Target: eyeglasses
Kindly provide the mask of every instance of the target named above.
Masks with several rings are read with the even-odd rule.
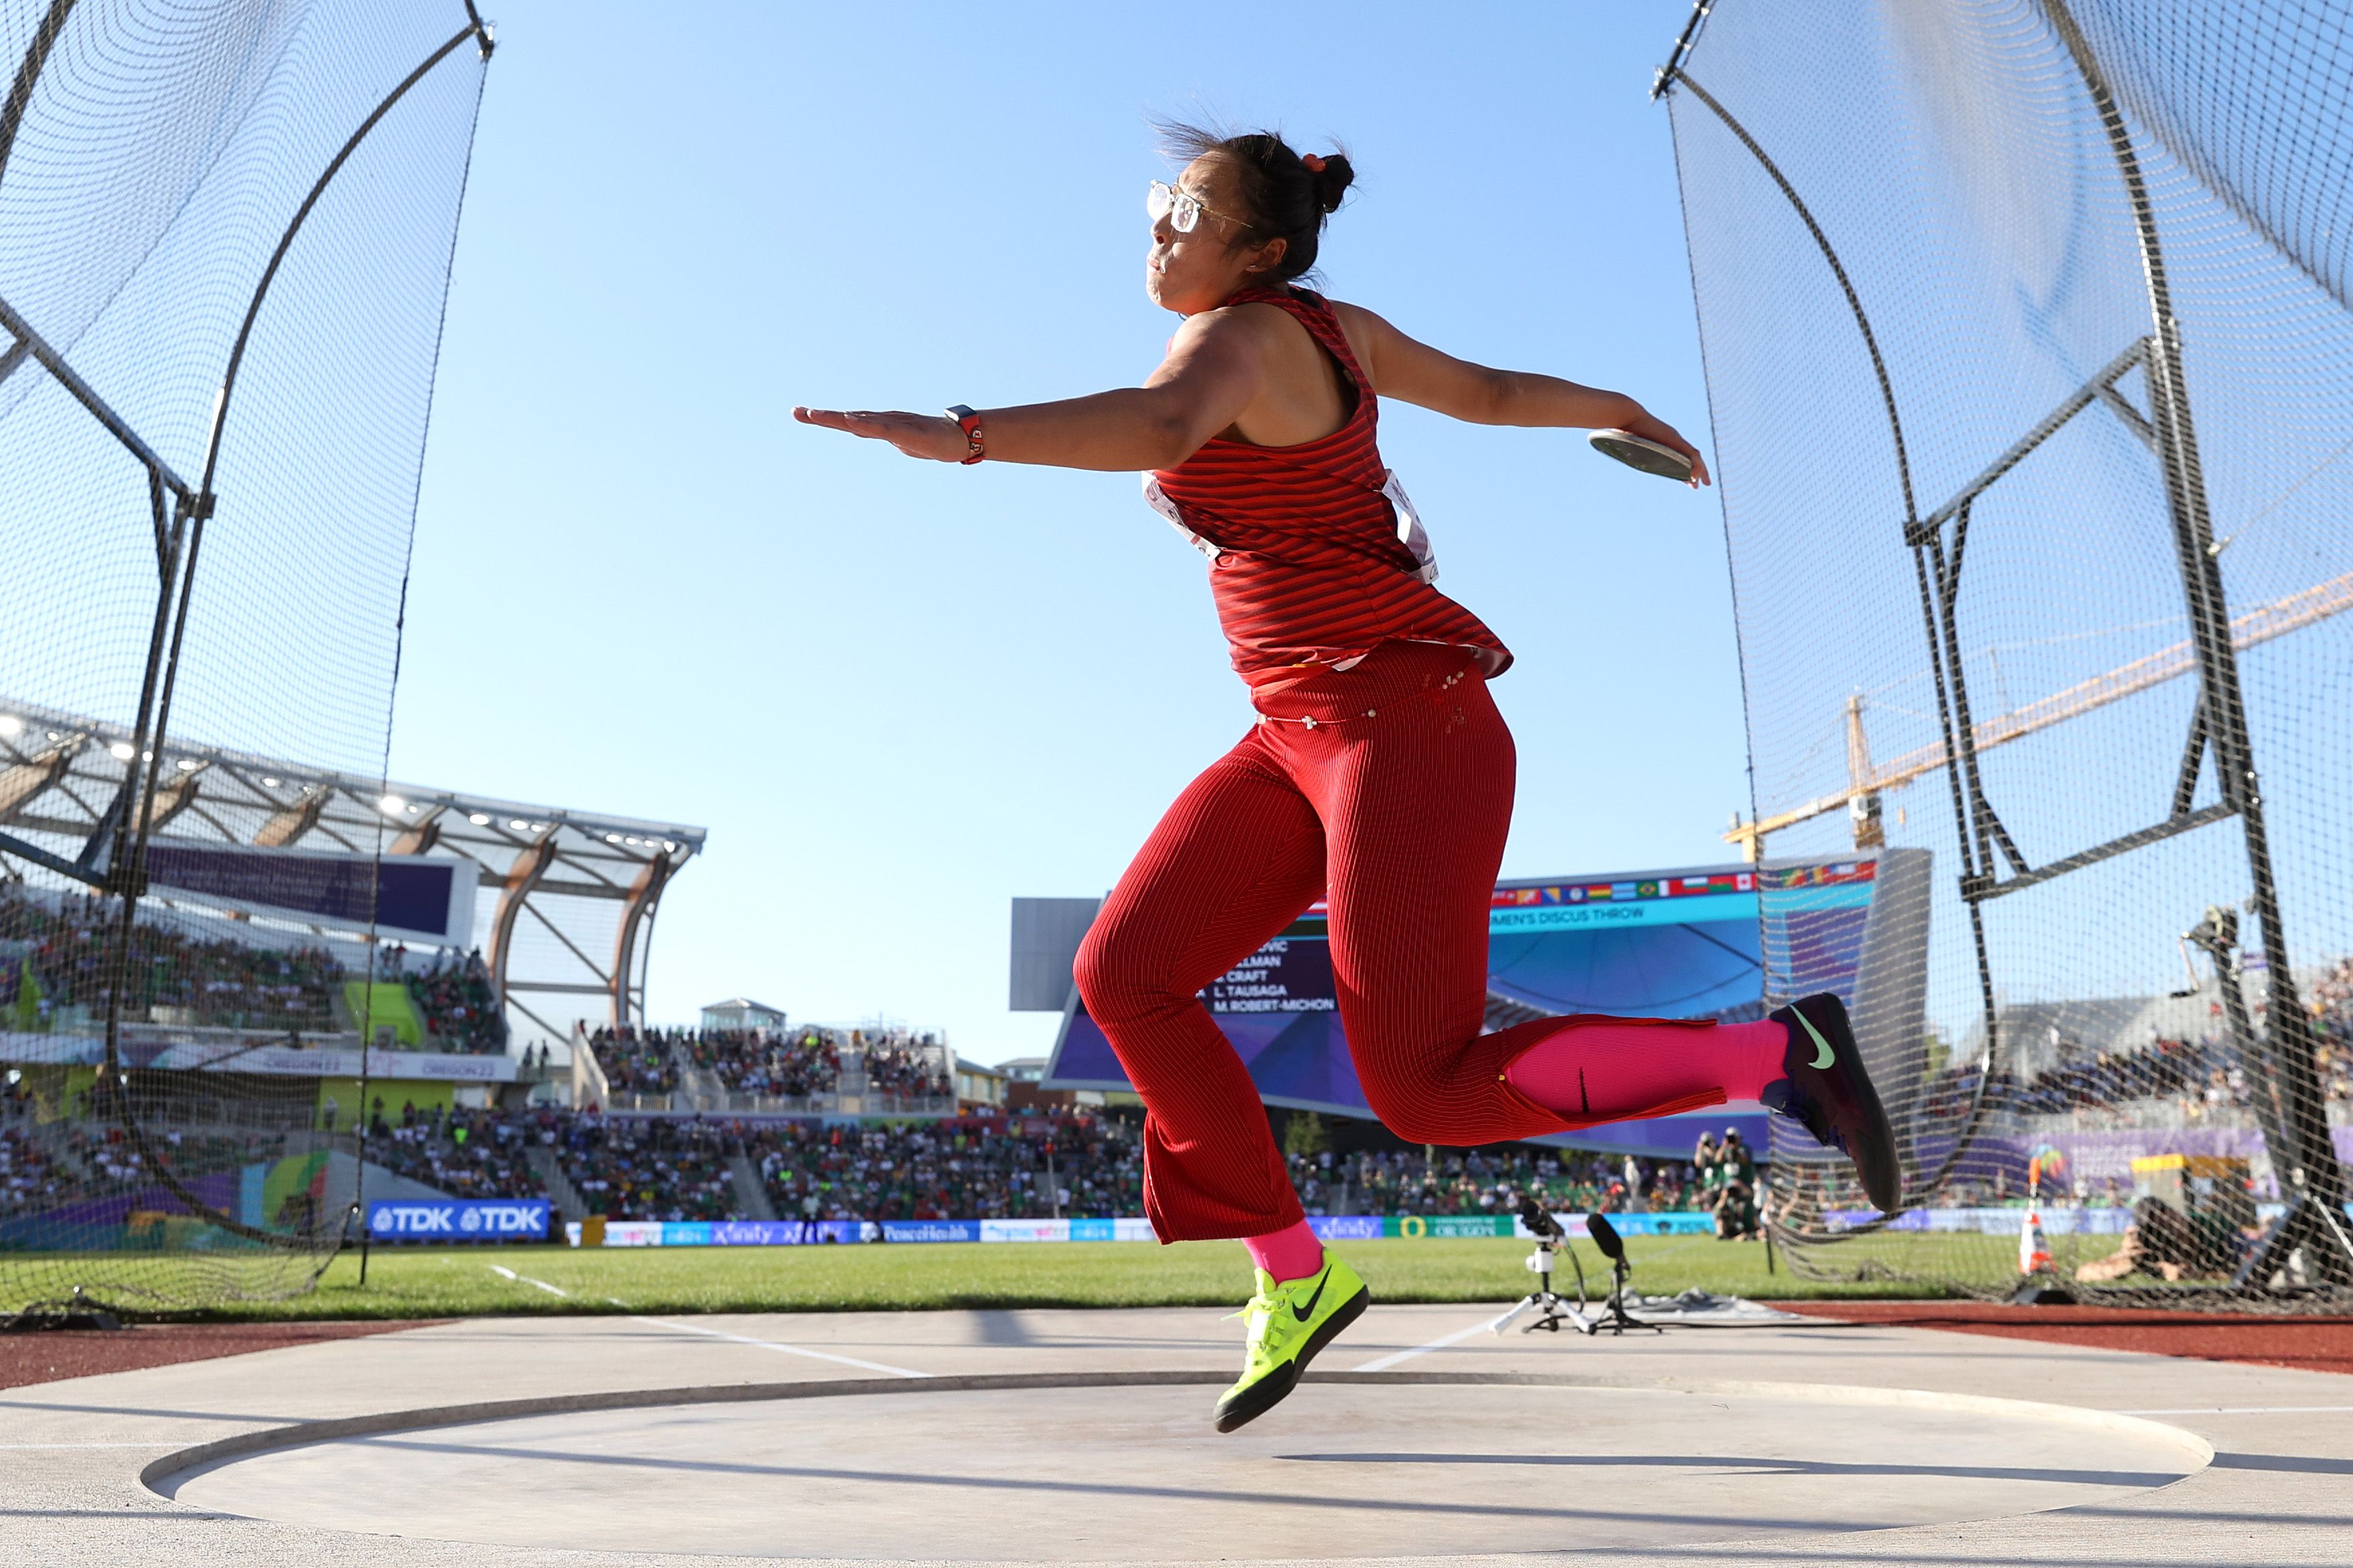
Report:
[[[1244,220],[1209,209],[1194,195],[1165,182],[1155,180],[1150,184],[1147,195],[1147,214],[1155,224],[1166,216],[1176,233],[1186,234],[1193,232],[1203,214],[1247,229],[1254,226]]]

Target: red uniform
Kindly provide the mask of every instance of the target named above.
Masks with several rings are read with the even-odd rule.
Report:
[[[1214,437],[1178,468],[1148,476],[1146,499],[1211,557],[1211,588],[1236,669],[1253,688],[1351,664],[1384,641],[1431,642],[1465,648],[1485,675],[1498,675],[1512,662],[1508,649],[1475,616],[1430,585],[1439,574],[1426,538],[1377,447],[1377,400],[1360,370],[1329,301],[1303,289],[1250,289],[1233,297],[1228,304],[1267,303],[1291,313],[1336,363],[1355,406],[1340,428],[1321,439],[1279,448]]]
[[[1265,1236],[1303,1218],[1250,1075],[1198,995],[1321,898],[1328,900],[1333,970],[1343,1028],[1370,1107],[1406,1140],[1462,1146],[1725,1102],[1729,1089],[1752,1094],[1763,1057],[1691,1049],[1715,1026],[1547,1017],[1483,1035],[1489,904],[1510,821],[1514,779],[1514,742],[1485,687],[1511,655],[1477,617],[1434,589],[1428,545],[1375,445],[1377,406],[1327,300],[1304,290],[1250,289],[1229,301],[1273,303],[1299,321],[1338,365],[1355,404],[1343,427],[1320,440],[1276,449],[1219,438],[1146,485],[1152,502],[1206,550],[1219,617],[1261,720],[1176,799],[1121,879],[1082,944],[1076,969],[1081,994],[1145,1103],[1145,1207],[1163,1240]],[[1532,1077],[1512,1068],[1524,1052],[1570,1032],[1579,1047]]]

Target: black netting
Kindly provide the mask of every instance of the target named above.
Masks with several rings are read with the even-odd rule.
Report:
[[[431,999],[377,956],[376,862],[401,845],[385,812],[351,809],[343,795],[382,795],[406,560],[448,268],[490,38],[465,0],[396,5],[322,0],[43,0],[0,5],[0,70],[14,69],[0,126],[0,475],[11,550],[0,599],[0,1310],[86,1293],[130,1308],[194,1307],[304,1289],[341,1241],[362,1175],[362,1087],[341,1077],[364,1040],[407,1041]]]
[[[1886,846],[1926,852],[1918,996],[1871,1021],[1865,1047],[1905,1138],[1910,1210],[1892,1225],[1868,1212],[1818,1149],[1777,1132],[1774,1191],[1782,1239],[1801,1272],[1844,1277],[1896,1273],[1982,1294],[2015,1289],[2025,1261],[2091,1298],[2341,1303],[2353,1278],[2342,1210],[2353,1010],[2353,771],[2341,742],[2353,681],[2353,316],[2346,302],[2353,57],[2342,6],[2280,1],[2189,6],[2126,0],[1905,0],[1861,7],[1778,0],[1722,0],[1668,79],[1737,604],[1755,790],[1753,831],[1770,859]]]

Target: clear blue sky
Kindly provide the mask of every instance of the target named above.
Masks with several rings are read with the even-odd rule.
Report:
[[[1276,125],[1306,149],[1347,144],[1361,184],[1325,237],[1325,286],[1460,355],[1629,390],[1704,444],[1705,410],[1666,118],[1646,89],[1687,9],[1682,0],[1546,6],[1263,5],[1203,14],[1181,31],[1143,6],[841,7],[518,1],[503,5],[458,253],[419,516],[392,773],[422,783],[708,826],[709,847],[667,894],[652,956],[651,1012],[685,1022],[703,1002],[745,993],[814,1019],[889,1016],[946,1029],[963,1054],[987,1061],[1044,1049],[1055,1020],[1005,1010],[1008,899],[1103,891],[1176,791],[1240,734],[1250,714],[1218,636],[1200,558],[1141,503],[1134,476],[921,464],[789,421],[793,404],[925,409],[1034,401],[1139,382],[1173,327],[1141,292],[1154,114]],[[1736,651],[1715,500],[1609,465],[1576,433],[1474,429],[1389,404],[1382,444],[1434,534],[1448,590],[1494,626],[1520,658],[1495,692],[1520,741],[1520,805],[1504,872],[1528,876],[1722,861],[1724,823],[1746,800]]]

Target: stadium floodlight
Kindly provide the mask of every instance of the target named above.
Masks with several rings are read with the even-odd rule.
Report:
[[[11,715],[0,715],[0,736],[12,738],[22,733],[25,727],[22,720]]]
[[[188,758],[181,758],[176,764],[181,771],[194,771],[201,765],[195,759]]]
[[[508,825],[510,829],[516,832],[527,832],[531,830],[531,825],[520,819],[512,819]]]
[[[110,744],[109,752],[118,761],[129,762],[134,754],[136,748],[128,742],[119,742]]]
[[[396,815],[402,813],[408,805],[400,795],[388,794],[382,797],[379,803],[380,807],[385,814]]]
[[[281,781],[277,777],[265,775],[262,780],[264,785],[269,787],[279,787]]]
[[[490,826],[491,819],[487,814],[480,813],[473,813],[469,815],[468,821],[474,826]]]

